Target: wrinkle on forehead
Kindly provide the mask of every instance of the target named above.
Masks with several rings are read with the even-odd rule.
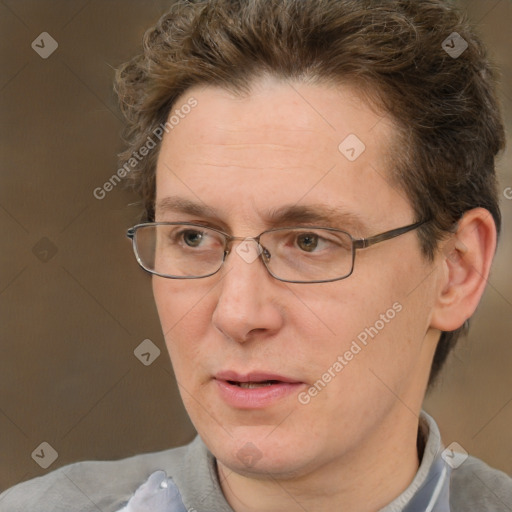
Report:
[[[157,167],[157,200],[173,194],[198,198],[216,207],[222,205],[225,213],[257,223],[266,208],[278,208],[284,204],[301,202],[317,204],[324,201],[327,206],[342,204],[351,212],[359,213],[370,224],[388,226],[387,215],[381,214],[402,208],[407,200],[388,181],[390,162],[388,154],[396,134],[390,119],[377,115],[353,89],[280,83],[271,85],[243,98],[234,96],[221,88],[209,87],[188,91],[196,97],[198,104],[175,128],[164,136]],[[348,161],[338,148],[341,142],[350,134],[355,134],[365,145],[365,151],[354,161]],[[408,202],[399,217],[409,220]]]

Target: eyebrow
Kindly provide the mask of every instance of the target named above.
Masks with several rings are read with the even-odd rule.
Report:
[[[294,223],[299,224],[313,224],[342,229],[351,228],[357,230],[358,233],[365,232],[366,224],[360,216],[353,212],[349,212],[340,206],[330,207],[323,204],[310,204],[306,205],[287,205],[270,211],[268,217],[269,223],[277,227],[281,225]]]
[[[186,214],[194,216],[218,217],[216,210],[203,203],[199,203],[177,196],[169,196],[155,203],[155,213],[173,212]]]
[[[349,211],[340,206],[333,207],[322,204],[315,204],[301,205],[295,204],[293,205],[286,205],[266,211],[263,215],[264,222],[270,228],[288,225],[316,225],[341,229],[352,228],[358,235],[367,231],[367,225],[360,215]],[[220,221],[223,229],[226,223],[221,221],[222,215],[214,208],[203,203],[195,202],[179,196],[169,196],[157,202],[155,206],[155,211],[161,214],[169,212],[188,215],[216,221],[217,225]]]

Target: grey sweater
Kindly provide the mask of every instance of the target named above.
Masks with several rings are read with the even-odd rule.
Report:
[[[196,437],[194,441],[186,446],[155,453],[144,454],[118,461],[95,461],[79,462],[63,467],[44,476],[14,486],[0,495],[0,512],[9,512],[233,512],[223,495],[217,475],[215,460],[200,438]],[[491,468],[476,458],[468,457],[459,465],[460,461],[454,462],[453,452],[443,451],[439,431],[434,420],[422,411],[419,432],[425,444],[423,456],[417,474],[407,489],[391,503],[378,512],[512,512],[512,479],[504,473]]]

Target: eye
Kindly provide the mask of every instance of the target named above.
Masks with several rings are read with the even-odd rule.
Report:
[[[302,233],[297,236],[296,242],[298,247],[304,251],[309,252],[313,252],[317,247],[319,243],[319,235],[312,233]]]
[[[204,233],[198,231],[192,230],[184,230],[180,234],[185,244],[191,247],[198,247],[202,242],[204,237]]]

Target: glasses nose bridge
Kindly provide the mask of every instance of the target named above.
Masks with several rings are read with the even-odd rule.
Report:
[[[224,252],[221,266],[225,264],[228,256],[232,251],[232,243],[236,241],[241,242],[246,242],[251,241],[256,243],[257,249],[257,255],[248,256],[248,259],[241,253],[238,254],[247,262],[245,263],[252,262],[256,259],[260,259],[264,266],[267,271],[272,275],[264,260],[261,256],[266,249],[261,245],[260,240],[261,236],[266,232],[264,232],[256,236],[237,236],[225,235],[225,248]]]
[[[227,254],[232,251],[231,250],[231,246],[233,242],[239,241],[243,242],[244,241],[254,241],[259,247],[260,245],[260,239],[263,234],[262,232],[261,234],[252,237],[250,236],[242,237],[244,236],[233,236],[225,234],[225,253]]]

